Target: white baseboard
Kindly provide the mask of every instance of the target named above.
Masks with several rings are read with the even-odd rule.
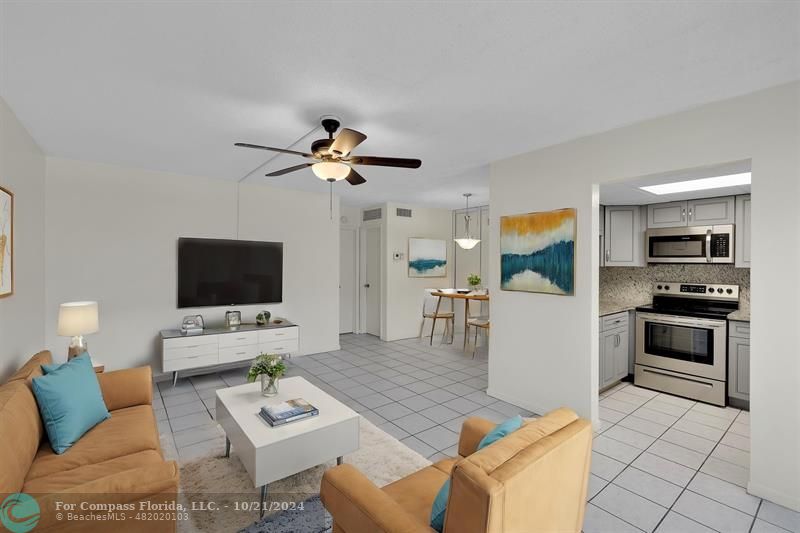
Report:
[[[786,507],[795,511],[800,512],[800,498],[790,496],[774,490],[774,489],[749,481],[747,487],[747,492],[752,495],[763,498],[779,505]]]

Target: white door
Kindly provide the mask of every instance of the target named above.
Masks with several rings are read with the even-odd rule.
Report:
[[[357,282],[356,273],[356,229],[340,229],[340,282],[339,286],[340,292],[340,333],[350,333],[354,332],[356,303],[356,286]]]
[[[365,313],[366,319],[365,331],[369,334],[380,336],[380,326],[381,320],[380,303],[380,295],[381,291],[380,282],[380,273],[381,239],[380,228],[370,228],[366,230],[366,267],[364,288],[366,295],[365,299],[366,305]]]

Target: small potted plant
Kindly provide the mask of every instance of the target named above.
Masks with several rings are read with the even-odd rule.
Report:
[[[286,368],[285,364],[280,356],[275,354],[261,354],[252,363],[247,376],[248,382],[254,382],[260,375],[262,396],[275,396],[278,392],[278,382],[285,372]]]
[[[481,279],[480,275],[476,274],[471,274],[467,277],[467,281],[470,286],[472,290],[474,290],[478,289],[481,283]]]

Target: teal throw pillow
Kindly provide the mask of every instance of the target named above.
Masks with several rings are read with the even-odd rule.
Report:
[[[32,387],[52,449],[57,454],[63,454],[89,430],[99,423],[110,417],[102,396],[98,381],[88,354],[83,354],[62,365],[44,365],[50,369],[43,369],[45,375],[32,379]]]
[[[437,531],[441,533],[443,528],[450,488],[450,479],[448,478],[445,482],[435,498],[432,507],[430,522],[430,526]]]
[[[450,488],[450,479],[448,478],[438,493],[433,502],[430,520],[430,526],[437,531],[441,533],[443,528]],[[515,431],[521,427],[523,421],[521,416],[518,415],[505,421],[498,425],[483,438],[480,442],[477,449],[479,450],[495,442],[505,436]]]
[[[498,425],[491,431],[487,434],[484,437],[479,443],[477,449],[480,450],[499,440],[503,437],[515,431],[521,427],[523,422],[521,415],[517,415]]]

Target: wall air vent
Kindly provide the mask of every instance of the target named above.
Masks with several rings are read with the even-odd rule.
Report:
[[[362,216],[362,221],[378,220],[382,218],[382,208],[375,208],[373,209],[367,209],[363,211]]]
[[[396,216],[400,217],[404,217],[411,218],[412,216],[412,211],[411,209],[403,208],[397,208],[396,211]]]

